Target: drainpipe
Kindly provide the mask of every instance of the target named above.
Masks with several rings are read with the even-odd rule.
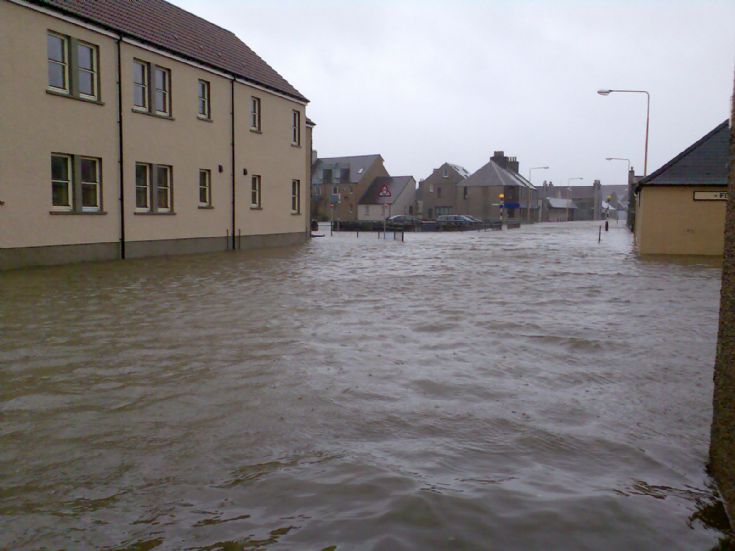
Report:
[[[235,151],[235,78],[233,77],[231,81],[231,172],[232,180],[231,184],[232,188],[231,192],[232,194],[232,206],[231,221],[232,225],[231,238],[231,247],[233,251],[236,250],[236,198]]]
[[[121,42],[122,38],[118,36],[117,43],[117,69],[118,115],[118,146],[119,182],[119,197],[120,219],[120,258],[124,260],[126,256],[125,215],[124,188],[124,146],[123,118],[122,95],[122,80],[121,57]]]

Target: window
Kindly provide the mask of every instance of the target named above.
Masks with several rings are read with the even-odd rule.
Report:
[[[296,110],[292,110],[292,145],[300,146],[301,144],[300,112]]]
[[[134,86],[134,107],[148,110],[149,86],[149,67],[147,63],[135,60],[133,68]]]
[[[51,154],[52,209],[56,211],[85,212],[99,212],[101,208],[101,160],[97,158],[63,154]]]
[[[468,197],[468,188],[467,186],[463,186],[463,199],[467,199]]]
[[[251,181],[251,208],[261,208],[261,175],[253,175]]]
[[[332,169],[323,168],[322,173],[322,181],[327,184],[332,183],[332,173],[333,175]]]
[[[68,73],[68,38],[52,33],[48,33],[47,38],[48,64],[48,84],[50,88],[59,90],[69,92]]]
[[[442,188],[439,186],[437,186],[437,199],[442,198]]]
[[[251,99],[251,111],[250,109],[251,122],[250,126],[251,130],[259,132],[261,131],[261,103],[260,98],[252,96]]]
[[[199,172],[199,207],[211,207],[211,171],[202,169]]]
[[[449,176],[449,172],[447,167],[444,167],[442,173],[442,177],[444,178],[448,178]]]
[[[291,211],[295,214],[300,213],[300,180],[292,180],[291,201]]]
[[[433,188],[433,184],[429,184],[429,193],[433,193],[434,189]]]
[[[95,99],[98,97],[97,88],[97,64],[97,49],[93,46],[85,43],[77,42],[78,84],[79,95],[86,98]]]
[[[171,166],[142,163],[136,163],[136,211],[152,213],[172,213],[173,194],[172,171]]]
[[[155,111],[157,114],[170,115],[170,71],[167,69],[155,67],[154,72],[154,89]]]
[[[72,206],[71,199],[71,188],[72,184],[71,177],[71,157],[64,155],[52,155],[51,160],[52,190],[52,206],[56,208],[71,210]]]
[[[210,83],[203,80],[198,80],[198,117],[205,119],[211,119],[210,91]]]
[[[133,60],[133,110],[171,118],[171,73],[169,69],[160,67],[141,60]],[[206,96],[207,109],[209,106],[209,89],[207,85]]]
[[[99,100],[98,50],[97,46],[49,31],[47,35],[48,78],[48,87],[50,91],[65,93],[78,99],[93,100]]]
[[[363,208],[363,212],[365,215],[369,215],[370,211],[370,209],[369,205],[364,205]]]

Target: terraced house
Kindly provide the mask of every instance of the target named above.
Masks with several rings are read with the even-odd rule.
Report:
[[[311,127],[305,112],[306,98],[232,33],[162,0],[129,1],[125,0],[0,0],[0,99],[0,268],[290,244],[304,241],[308,235]]]

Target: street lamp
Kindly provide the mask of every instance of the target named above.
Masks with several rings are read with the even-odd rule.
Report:
[[[566,194],[568,195],[566,205],[566,221],[569,221],[569,203],[571,200],[571,187],[570,182],[573,180],[582,180],[585,178],[581,177],[570,177],[572,178],[568,178],[568,182],[567,189],[568,193]]]
[[[628,206],[626,223],[629,228],[632,228],[633,222],[633,216],[632,207],[634,199],[633,188],[633,183],[630,178],[630,165],[631,167],[630,159],[626,158],[607,157],[606,160],[611,161],[617,160],[622,161],[627,161],[628,169],[627,177],[628,199]]]
[[[645,136],[644,159],[644,176],[647,176],[647,162],[648,148],[649,126],[650,104],[650,95],[648,91],[642,90],[623,90],[601,89],[596,92],[603,96],[607,96],[611,93],[639,93],[646,94],[647,98],[646,132]]]
[[[608,157],[604,158],[608,161],[612,161],[616,160],[621,161],[627,161],[628,167],[628,173],[630,170],[631,163],[630,159],[626,158]]]
[[[527,215],[528,222],[531,223],[531,210],[532,190],[532,186],[528,191]],[[532,171],[540,169],[549,169],[549,166],[540,166],[536,167],[529,168],[529,175],[528,180],[532,185]]]

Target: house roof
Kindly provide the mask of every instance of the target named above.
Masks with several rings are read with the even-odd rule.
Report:
[[[535,189],[534,185],[519,174],[504,168],[491,159],[491,160],[471,175],[461,182],[462,186],[472,187],[511,186],[525,187]]]
[[[382,204],[393,203],[404,191],[410,184],[415,184],[415,179],[411,176],[398,176],[392,177],[388,176],[375,178],[358,203],[362,205],[369,204]],[[383,186],[387,186],[391,193],[391,197],[381,197],[380,192]]]
[[[49,7],[183,57],[231,74],[302,101],[308,101],[303,95],[254,52],[233,33],[163,0],[31,0],[35,3]]]
[[[342,169],[349,169],[349,177],[347,182],[339,182],[342,183],[359,183],[370,167],[377,161],[383,161],[382,156],[378,154],[371,154],[367,155],[349,156],[340,157],[318,158],[312,166],[312,184],[323,184],[322,173],[323,169],[333,169],[337,168]]]
[[[674,185],[728,185],[729,157],[729,122],[726,120],[654,172],[640,180],[636,188],[637,192],[642,186],[661,185],[669,186]]]
[[[550,197],[546,199],[548,200],[550,208],[571,209],[576,209],[577,207],[575,203],[571,199]]]
[[[459,165],[450,163],[446,163],[446,165],[452,169],[464,178],[465,178],[469,177],[470,173],[463,167]]]

